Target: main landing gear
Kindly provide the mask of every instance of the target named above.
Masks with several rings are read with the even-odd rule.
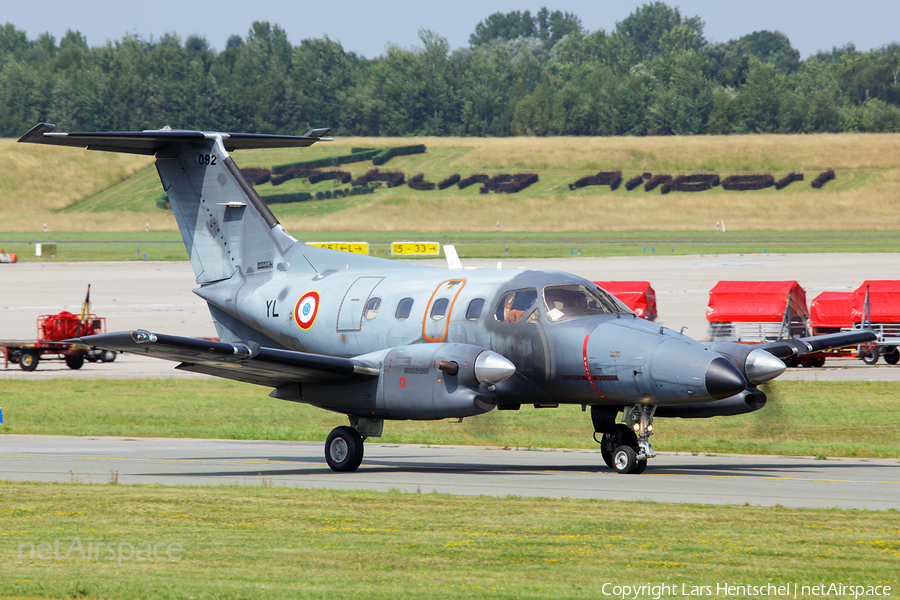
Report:
[[[350,415],[351,426],[341,426],[334,429],[327,437],[325,445],[325,456],[327,464],[335,472],[351,472],[357,470],[361,463],[364,453],[364,440],[368,437],[381,437],[383,429],[383,420],[376,420],[357,417]]]
[[[654,457],[655,453],[649,441],[653,429],[652,422],[656,406],[644,405],[637,405],[624,411],[624,419],[628,424],[614,422],[617,411],[603,410],[607,407],[592,407],[592,418],[595,428],[595,433],[602,433],[601,439],[597,440],[601,446],[601,454],[607,466],[622,474],[641,474],[646,468],[648,459]]]

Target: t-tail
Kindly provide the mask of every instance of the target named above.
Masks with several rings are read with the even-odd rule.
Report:
[[[54,125],[41,123],[29,130],[18,142],[81,147],[94,150],[140,154],[155,156],[157,169],[174,214],[199,285],[230,279],[236,274],[245,275],[267,271],[285,270],[285,252],[298,241],[286,231],[239,170],[229,154],[232,150],[283,147],[305,147],[324,139],[331,129],[314,129],[301,136],[222,133],[165,129],[131,132],[57,133]]]

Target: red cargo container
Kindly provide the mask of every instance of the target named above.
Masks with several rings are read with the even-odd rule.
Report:
[[[653,321],[658,317],[655,292],[648,281],[594,281],[599,286],[612,294],[637,314],[638,317]]]
[[[720,281],[711,291],[706,315],[710,325],[710,338],[715,341],[732,341],[758,343],[785,338],[806,336],[809,313],[804,289],[795,281]]]

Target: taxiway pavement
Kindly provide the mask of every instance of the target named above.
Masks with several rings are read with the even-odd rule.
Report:
[[[321,442],[240,441],[230,440],[102,438],[0,435],[0,480],[106,483],[110,482],[177,485],[270,485],[288,487],[447,493],[467,495],[642,500],[665,502],[854,509],[900,509],[900,459],[827,459],[773,456],[660,454],[642,475],[618,475],[606,467],[598,451],[530,451],[475,447],[431,447],[366,443],[366,459],[355,473],[333,473],[325,463]]]

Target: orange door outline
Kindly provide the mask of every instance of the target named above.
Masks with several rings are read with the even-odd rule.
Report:
[[[446,339],[449,328],[449,322],[455,302],[459,294],[465,285],[466,281],[459,279],[450,279],[439,284],[433,293],[426,308],[423,324],[423,336],[426,341],[433,342],[442,342]],[[427,330],[433,304],[438,293],[442,291],[451,292],[458,284],[458,288],[452,298],[448,295],[441,295],[440,298],[447,298],[450,302],[448,309],[443,319],[444,323],[443,334],[439,337],[429,337]]]

